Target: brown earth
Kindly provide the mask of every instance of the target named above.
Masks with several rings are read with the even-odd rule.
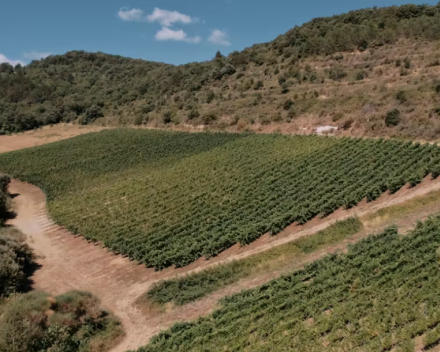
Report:
[[[279,235],[272,237],[265,235],[247,247],[234,246],[212,260],[201,259],[187,267],[179,269],[172,268],[159,272],[146,268],[95,244],[90,243],[81,236],[75,236],[51,221],[46,211],[46,197],[40,189],[32,185],[13,180],[10,186],[10,191],[14,195],[14,210],[17,216],[9,222],[18,228],[28,236],[28,241],[39,257],[38,262],[42,267],[33,275],[34,288],[45,290],[53,294],[59,294],[72,289],[90,291],[100,298],[103,304],[114,312],[122,320],[127,336],[120,345],[113,349],[113,352],[123,352],[146,344],[152,336],[169,327],[176,321],[195,319],[212,311],[215,307],[218,299],[246,288],[255,287],[279,275],[279,271],[270,272],[258,277],[247,278],[232,286],[218,291],[200,301],[159,314],[153,311],[145,315],[136,304],[139,297],[148,290],[151,285],[159,280],[198,271],[211,266],[246,257],[320,231],[337,221],[353,215],[363,216],[392,205],[399,204],[418,196],[422,196],[434,190],[440,190],[440,179],[432,180],[427,178],[418,186],[414,188],[405,187],[393,195],[385,194],[375,201],[368,203],[364,201],[356,207],[349,210],[339,210],[327,218],[313,220],[304,226],[293,224]],[[324,254],[325,250],[313,254],[305,260],[296,262],[292,267],[297,267]],[[417,219],[416,214],[402,220],[408,227]],[[331,247],[335,250],[344,249],[347,241]],[[368,233],[372,233],[375,227],[369,227]],[[365,231],[356,237],[366,235]]]
[[[95,126],[86,126],[67,124],[60,124],[62,123],[51,126],[44,126],[43,128],[9,136],[5,135],[0,137],[0,153],[23,149],[58,141],[91,132],[97,132],[106,128],[107,127]]]

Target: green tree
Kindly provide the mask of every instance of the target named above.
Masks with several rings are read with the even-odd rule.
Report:
[[[388,111],[385,117],[385,122],[386,126],[391,127],[397,126],[400,122],[401,118],[400,116],[401,114],[399,110],[398,109],[394,109],[389,111]]]
[[[85,111],[84,118],[85,118],[83,122],[85,124],[89,124],[96,120],[97,118],[102,117],[104,116],[102,112],[101,107],[96,105],[92,105]]]

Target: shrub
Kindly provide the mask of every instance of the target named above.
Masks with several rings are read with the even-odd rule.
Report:
[[[404,91],[399,91],[396,95],[396,99],[402,104],[406,102],[407,100],[406,95]]]
[[[264,87],[264,84],[262,80],[258,80],[255,84],[254,86],[254,90],[259,90],[259,89]]]
[[[15,352],[24,351],[29,352],[52,351],[66,352],[81,351],[90,351],[99,352],[107,350],[114,345],[117,340],[124,335],[120,322],[113,316],[101,308],[99,300],[88,292],[71,292],[55,297],[42,292],[35,291],[12,298],[8,301],[0,318],[0,352]]]
[[[164,124],[167,124],[172,122],[172,113],[171,111],[168,111],[164,112],[162,119]]]
[[[342,66],[338,65],[333,67],[332,67],[329,72],[329,78],[335,81],[337,81],[341,80],[347,76],[347,74],[343,68]]]
[[[357,71],[355,75],[355,80],[359,81],[364,79],[365,75],[364,71],[362,70],[358,71]]]
[[[278,113],[274,113],[271,118],[272,122],[278,122],[282,121],[282,117],[280,112],[276,112]]]
[[[287,80],[286,77],[282,76],[280,76],[278,80],[278,82],[280,86],[284,84]]]
[[[138,114],[135,118],[134,120],[134,124],[137,126],[139,126],[143,124],[144,122],[143,116],[142,114]]]
[[[212,102],[215,98],[215,94],[212,90],[208,90],[206,97],[206,103],[208,103],[208,104]]]
[[[295,117],[296,117],[297,113],[296,115],[296,110],[294,106],[293,105],[289,108],[288,113],[288,118],[291,119]]]
[[[288,85],[287,83],[283,83],[281,86],[281,93],[283,94],[287,94],[289,92]]]
[[[217,120],[217,115],[215,113],[211,112],[206,114],[205,114],[202,119],[204,124],[207,125],[212,122]]]
[[[402,67],[401,70],[400,74],[401,76],[405,76],[409,75],[409,72],[406,68]]]
[[[386,126],[390,127],[397,126],[400,122],[400,112],[398,109],[395,109],[388,111],[385,117],[385,122]]]
[[[220,71],[221,78],[222,77],[226,75],[231,75],[235,73],[236,72],[236,68],[232,65],[231,64],[227,64],[227,65],[223,67]]]
[[[354,122],[354,119],[352,118],[348,118],[342,123],[341,127],[343,130],[347,130],[350,129]]]
[[[440,83],[438,83],[435,87],[435,92],[438,94],[440,94]]]
[[[86,110],[82,119],[81,118],[81,123],[85,125],[88,124],[92,123],[94,121],[98,118],[104,116],[100,107],[96,105],[92,105],[87,109]]]
[[[15,229],[0,228],[0,296],[8,296],[13,293],[20,291],[26,286],[27,281],[27,277],[33,265],[33,253],[29,246],[25,242],[25,237],[22,233]]]
[[[404,62],[404,66],[406,69],[410,69],[411,67],[411,59],[410,61],[409,57],[405,57]]]
[[[7,189],[8,185],[10,182],[10,177],[6,175],[0,175],[0,225],[1,227],[6,219],[7,211],[7,205],[8,201],[7,194]]]
[[[294,103],[291,99],[287,99],[283,104],[283,109],[287,111],[294,105]]]
[[[188,114],[188,118],[191,120],[195,118],[197,118],[201,115],[200,114],[197,109],[191,109]]]

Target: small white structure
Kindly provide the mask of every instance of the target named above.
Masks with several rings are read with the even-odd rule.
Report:
[[[316,134],[321,135],[326,134],[330,134],[336,132],[338,129],[338,127],[334,126],[320,126],[316,128]]]

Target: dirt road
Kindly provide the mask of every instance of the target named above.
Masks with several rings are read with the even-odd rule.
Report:
[[[86,133],[102,131],[105,127],[100,126],[63,124],[61,123],[51,126],[45,126],[37,130],[28,131],[18,134],[10,135],[12,136],[4,135],[0,136],[0,153],[23,149],[71,138]]]
[[[135,349],[147,343],[152,336],[172,325],[176,321],[194,319],[215,309],[217,299],[245,288],[256,286],[274,278],[272,274],[252,280],[243,280],[232,288],[226,288],[200,301],[173,310],[168,313],[146,316],[135,305],[136,300],[156,281],[196,271],[228,261],[240,259],[317,232],[329,226],[336,221],[355,215],[361,216],[395,204],[399,204],[415,197],[423,195],[435,190],[440,190],[440,178],[432,181],[425,178],[423,183],[415,188],[410,189],[406,187],[392,195],[384,194],[376,201],[369,203],[363,202],[353,209],[347,210],[339,210],[325,219],[316,219],[303,226],[292,225],[282,233],[273,237],[263,236],[249,246],[241,248],[237,245],[226,251],[213,260],[207,261],[202,259],[183,269],[168,269],[161,272],[156,272],[120,256],[115,255],[103,247],[87,242],[82,236],[76,236],[51,222],[46,211],[46,197],[40,189],[32,185],[13,180],[10,186],[10,191],[14,196],[14,209],[17,215],[10,223],[18,228],[28,236],[28,241],[39,257],[38,262],[42,267],[32,277],[35,288],[45,290],[53,294],[59,294],[72,289],[90,291],[101,299],[103,305],[110,309],[121,319],[127,335],[121,344],[115,348],[112,352],[124,352],[130,349]]]

